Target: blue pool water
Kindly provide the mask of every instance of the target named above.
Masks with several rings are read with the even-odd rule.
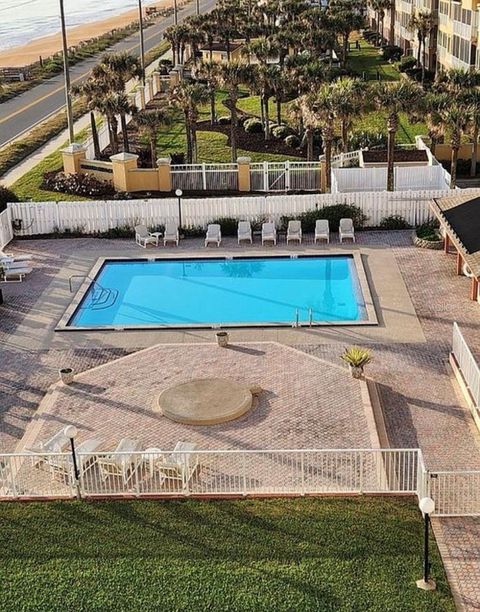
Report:
[[[365,307],[353,256],[336,256],[300,257],[293,259],[286,257],[218,259],[198,259],[106,261],[68,324],[72,327],[139,326],[164,326],[179,327],[192,325],[203,326],[230,324],[268,324],[291,325],[295,320],[297,310],[300,323],[308,322],[310,308],[314,322],[345,322],[366,319]]]

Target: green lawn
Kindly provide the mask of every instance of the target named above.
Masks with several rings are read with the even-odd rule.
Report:
[[[383,60],[377,48],[363,39],[360,41],[361,49],[359,50],[352,49],[348,57],[348,65],[351,70],[360,76],[365,73],[368,79],[377,79],[377,69],[380,74],[381,80],[394,81],[400,80],[401,76],[399,72],[394,65]]]
[[[421,575],[422,533],[421,517],[414,503],[405,499],[359,498],[341,499],[305,499],[156,502],[152,501],[106,502],[4,503],[0,505],[1,538],[0,559],[0,609],[4,612],[51,612],[71,610],[78,612],[193,611],[246,611],[443,612],[455,610],[436,547],[432,554],[432,571],[439,589],[432,593],[420,592],[414,583]]]

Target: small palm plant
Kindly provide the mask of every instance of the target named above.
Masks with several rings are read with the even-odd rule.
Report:
[[[372,355],[371,351],[365,348],[357,346],[351,346],[344,351],[340,358],[348,364],[353,377],[355,378],[359,378],[363,376],[364,366],[368,364],[372,361]]]

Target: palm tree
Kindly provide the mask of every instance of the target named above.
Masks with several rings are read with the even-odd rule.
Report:
[[[230,141],[232,162],[236,162],[237,158],[237,138],[238,118],[237,105],[239,97],[239,89],[241,85],[246,83],[251,82],[251,67],[237,62],[230,62],[219,66],[219,80],[227,90],[228,96],[224,103],[227,108],[229,108],[231,115],[231,128]]]
[[[392,14],[392,0],[371,0],[371,5],[373,9],[377,15],[377,31],[383,39],[384,37],[384,23],[385,13],[388,9]],[[391,33],[389,37],[390,39]]]
[[[111,89],[117,92],[125,92],[126,82],[133,78],[141,78],[143,74],[139,58],[133,56],[124,52],[106,54],[102,57],[100,63],[95,66],[92,71],[93,76],[108,83]]]
[[[430,93],[425,98],[425,119],[428,129],[428,134],[430,141],[430,149],[433,155],[435,156],[436,145],[442,141],[444,135],[445,127],[440,114],[441,110],[448,106],[451,100],[449,94],[445,93]]]
[[[421,80],[423,86],[424,85],[426,64],[426,40],[433,30],[435,26],[435,21],[432,13],[425,11],[418,11],[412,15],[409,24],[409,29],[416,32],[418,44],[417,64],[422,66],[422,75]]]
[[[117,117],[120,116],[123,141],[123,148],[125,152],[129,152],[129,147],[128,132],[126,118],[127,115],[135,115],[138,110],[136,106],[131,103],[126,93],[112,92],[104,96],[101,100],[99,106],[102,113],[106,116],[109,127],[110,142],[113,154],[118,153],[118,121]]]
[[[140,133],[148,138],[150,146],[151,160],[152,169],[156,167],[156,152],[157,136],[158,130],[162,127],[170,124],[171,120],[171,115],[166,111],[159,109],[154,109],[152,110],[142,111],[136,115],[135,122],[139,129]]]
[[[415,113],[420,111],[423,98],[423,89],[418,85],[408,81],[400,81],[398,82],[389,82],[379,83],[374,93],[376,104],[379,110],[386,111],[387,115],[388,144],[387,147],[387,191],[394,191],[394,158],[396,134],[398,130],[399,114],[403,112],[416,119]]]
[[[290,106],[288,111],[289,115],[298,118],[300,125],[300,131],[303,130],[302,144],[306,142],[306,155],[307,161],[312,161],[314,157],[314,133],[318,122],[316,112],[316,102],[314,94],[304,94],[295,100]]]
[[[461,144],[461,139],[462,135],[466,130],[470,121],[470,115],[467,108],[461,104],[454,102],[439,112],[440,116],[446,128],[449,129],[451,135],[450,139],[451,153],[451,172],[450,189],[455,189],[456,185],[458,154]]]
[[[187,141],[187,159],[188,163],[197,163],[197,124],[199,116],[199,106],[209,101],[209,94],[207,88],[198,83],[192,83],[182,82],[174,88],[171,94],[171,103],[182,111],[184,115]]]
[[[462,101],[466,104],[470,115],[470,129],[473,143],[471,163],[470,176],[475,178],[477,170],[478,150],[478,143],[480,132],[480,91],[476,88],[467,91],[463,97]]]
[[[216,88],[219,78],[219,66],[217,62],[211,61],[205,61],[200,64],[198,69],[196,72],[196,77],[205,81],[210,98],[210,119],[212,127],[216,122]]]
[[[90,116],[90,123],[94,149],[95,159],[100,159],[101,155],[97,124],[96,122],[95,111],[100,111],[99,104],[103,96],[107,94],[108,90],[104,82],[91,77],[80,85],[74,85],[72,88],[72,95],[80,97],[84,97],[86,101]]]
[[[346,66],[350,36],[352,32],[359,30],[365,26],[364,10],[366,5],[364,0],[330,0],[327,10],[331,17],[331,21],[334,31],[341,37],[342,43],[342,51],[341,55],[342,67]],[[387,3],[390,5],[390,0]]]
[[[326,189],[328,193],[331,188],[331,168],[332,146],[334,137],[335,103],[334,84],[325,84],[320,89],[316,95],[313,105],[313,109],[317,120],[321,126],[323,151],[325,158],[326,182]]]
[[[348,136],[354,120],[364,113],[368,106],[367,86],[365,82],[358,79],[350,78],[346,78],[337,81],[332,84],[331,91],[332,104],[335,118],[340,121],[341,128],[342,150],[344,153],[348,151]]]

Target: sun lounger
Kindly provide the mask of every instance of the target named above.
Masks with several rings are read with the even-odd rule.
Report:
[[[90,438],[79,444],[76,448],[77,467],[80,475],[81,476],[93,467],[97,461],[97,457],[94,453],[98,450],[103,443],[103,440],[95,438]],[[70,454],[68,457],[55,455],[46,457],[46,462],[51,472],[52,476],[67,479],[73,471],[73,464]],[[82,453],[88,453],[88,455],[82,455]]]
[[[155,244],[155,246],[158,246],[158,242],[159,238],[158,234],[154,234],[150,233],[145,225],[139,225],[135,227],[135,239],[137,244],[146,249],[148,244]]]
[[[301,222],[298,220],[290,220],[288,224],[287,233],[287,245],[291,241],[298,241],[300,244],[302,241],[302,233]]]
[[[262,246],[266,242],[272,242],[275,246],[277,241],[276,234],[276,229],[274,223],[268,222],[267,223],[263,223],[262,228]]]
[[[26,275],[30,274],[33,269],[25,266],[17,265],[12,267],[0,263],[0,282],[22,282]]]
[[[355,238],[353,222],[351,218],[341,218],[339,226],[339,237],[341,243],[346,238],[352,239],[355,243]]]
[[[179,239],[179,233],[178,226],[174,223],[167,223],[165,228],[164,237],[164,247],[170,242],[174,242],[178,247]]]
[[[221,243],[221,226],[218,224],[208,224],[207,231],[205,241],[205,248],[210,244],[216,244],[217,247],[219,247]]]
[[[0,251],[0,261],[6,260],[14,262],[20,262],[31,261],[33,256],[29,255],[24,255],[8,254],[1,250]]]
[[[317,219],[315,227],[315,236],[314,240],[315,244],[318,240],[325,239],[328,244],[330,240],[329,221],[324,219]]]
[[[69,438],[65,436],[64,429],[63,428],[45,442],[41,442],[34,446],[25,449],[25,452],[32,454],[32,462],[35,467],[48,461],[48,453],[60,453],[64,451],[69,443]]]
[[[249,241],[251,244],[253,241],[252,234],[252,230],[250,222],[246,221],[240,221],[238,224],[238,245],[242,241]]]
[[[101,474],[104,480],[112,477],[117,478],[121,478],[126,485],[136,472],[142,462],[142,455],[136,453],[140,448],[140,441],[127,438],[122,438],[117,446],[113,454],[100,456],[97,461]]]
[[[197,444],[188,442],[178,442],[175,447],[174,452],[170,455],[162,462],[157,464],[157,468],[168,480],[180,480],[184,487],[188,482],[198,467],[198,455],[186,451],[195,451]]]

